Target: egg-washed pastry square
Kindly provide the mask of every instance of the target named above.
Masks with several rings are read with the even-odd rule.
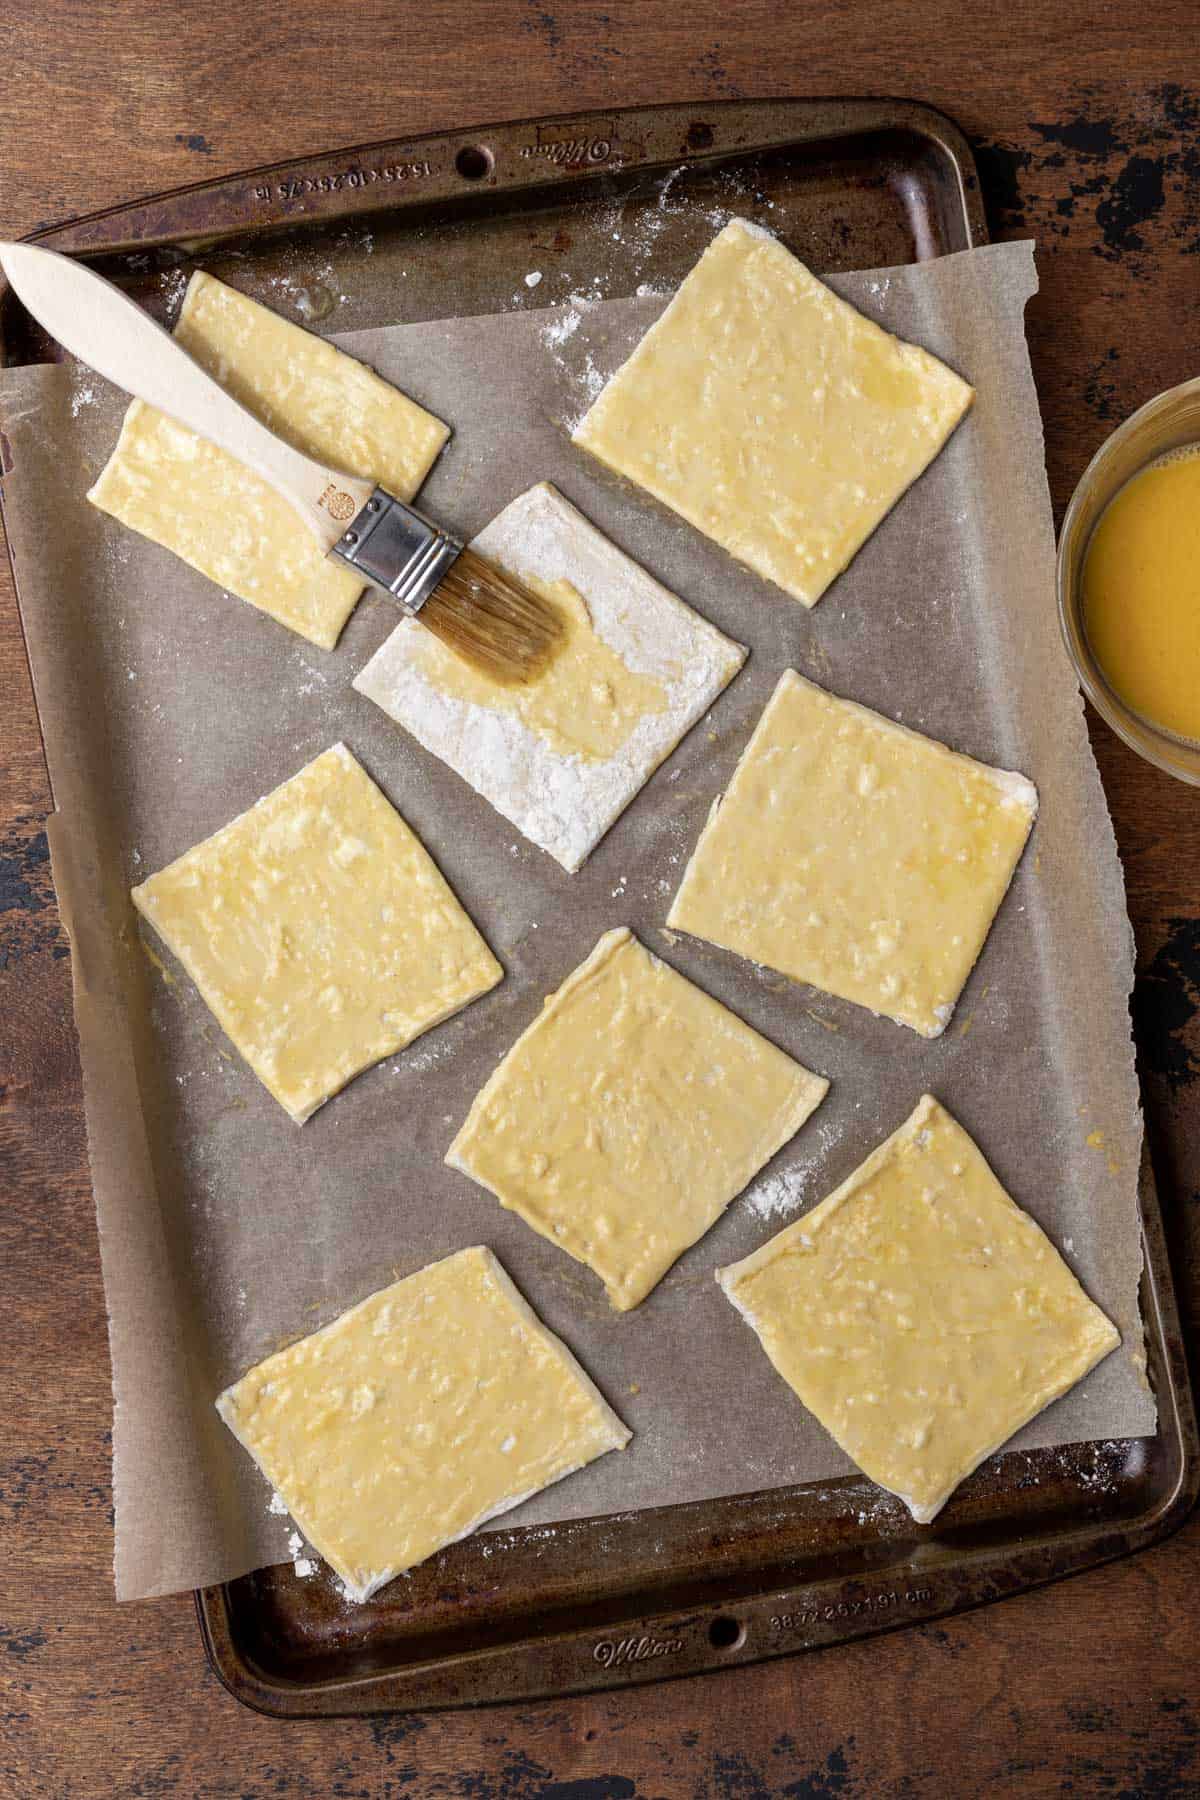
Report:
[[[513,500],[474,540],[473,549],[523,579],[566,619],[566,644],[544,676],[530,686],[506,686],[471,668],[413,620],[402,621],[356,678],[353,685],[467,781],[525,836],[574,872],[660,764],[741,667],[747,652],[707,623],[602,535],[549,483],[542,482]]]
[[[137,399],[127,411],[116,449],[87,496],[96,506],[176,555],[229,592],[238,595],[321,648],[332,649],[364,586],[351,570],[328,559],[302,519],[275,489],[226,452]],[[333,469],[373,480],[406,501],[416,493],[450,433],[446,426],[355,358],[199,270],[191,277],[174,334],[177,343],[282,440]]]
[[[722,1289],[757,1334],[775,1369],[867,1477],[898,1496],[920,1524],[933,1520],[962,1480],[1119,1345],[1119,1333],[1084,1291],[1043,1231],[1006,1193],[971,1137],[933,1097],[924,1095],[909,1118],[833,1193],[747,1258],[716,1273]]]
[[[788,669],[781,677],[723,796],[715,803],[697,843],[668,916],[668,924],[898,1022],[931,1039],[943,1033],[1004,897],[1037,813],[1037,789],[1021,774],[990,767],[824,689]]]
[[[445,1160],[486,1188],[536,1231],[598,1274],[618,1312],[640,1304],[684,1251],[704,1235],[762,1166],[788,1141],[820,1103],[829,1086],[643,947],[627,927],[605,932],[590,955],[545,1002],[539,1016],[515,1042],[477,1097]]]
[[[363,1602],[390,1580],[610,1450],[625,1447],[631,1435],[564,1344],[542,1324],[489,1249],[472,1246],[373,1294],[323,1328],[258,1364],[216,1399],[218,1412],[281,1498],[300,1531],[342,1580],[352,1598]]]
[[[401,1048],[496,985],[504,972],[419,840],[343,743],[338,743],[226,826],[132,890],[133,903],[184,967],[218,1021],[261,1082],[298,1123],[363,1070]]]
[[[932,462],[973,401],[973,388],[929,352],[892,336],[830,290],[769,233],[744,219],[734,219],[715,237],[663,313],[578,424],[572,440],[668,506],[740,561],[809,607],[814,605],[905,491]]]

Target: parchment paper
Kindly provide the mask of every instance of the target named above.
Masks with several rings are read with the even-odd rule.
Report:
[[[1112,831],[1054,614],[1052,521],[1022,315],[1036,281],[1031,246],[1018,243],[832,282],[868,314],[947,359],[978,388],[974,412],[811,615],[568,445],[566,428],[664,305],[662,298],[390,328],[340,340],[455,426],[422,504],[470,532],[532,481],[546,476],[621,546],[752,652],[748,665],[575,876],[564,873],[349,685],[396,619],[385,601],[364,599],[334,653],[319,652],[86,505],[83,495],[114,441],[124,400],[87,372],[37,366],[0,376],[7,514],[58,812],[51,824],[55,876],[73,944],[77,1010],[114,1367],[117,1592],[129,1598],[211,1583],[287,1557],[287,1521],[269,1514],[265,1486],[211,1409],[216,1391],[252,1363],[395,1277],[467,1243],[490,1244],[543,1318],[564,1337],[635,1432],[633,1444],[529,1503],[503,1523],[551,1521],[827,1478],[850,1466],[786,1388],[711,1278],[837,1184],[930,1088],[973,1133],[1009,1191],[1045,1226],[1124,1336],[1124,1347],[1019,1437],[1025,1446],[1150,1433],[1156,1414],[1141,1373],[1135,1190],[1141,1135],[1127,1011],[1133,952]],[[786,663],[832,688],[1038,783],[1042,812],[1024,861],[949,1030],[938,1043],[661,929],[684,860]],[[637,1311],[615,1315],[592,1277],[441,1161],[476,1089],[549,991],[619,922],[794,1055],[833,1079],[832,1093],[807,1127]],[[138,936],[127,887],[215,829],[342,736],[422,837],[508,970],[500,988],[353,1085],[298,1129],[232,1052],[184,975]]]

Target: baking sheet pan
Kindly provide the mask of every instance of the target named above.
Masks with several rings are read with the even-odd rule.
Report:
[[[502,1594],[485,1545],[480,1570],[472,1572],[470,1546],[444,1603],[415,1581],[401,1603],[372,1616],[323,1617],[321,1595],[289,1589],[289,1571],[272,1570],[206,1596],[207,1630],[224,1672],[253,1702],[278,1710],[331,1710],[394,1703],[436,1703],[663,1674],[885,1625],[913,1611],[945,1609],[949,1568],[932,1569],[947,1548],[944,1537],[913,1552],[930,1579],[897,1581],[908,1553],[903,1523],[874,1521],[859,1543],[843,1512],[848,1503],[867,1514],[866,1485],[852,1482],[813,1493],[732,1500],[557,1529],[553,1543],[506,1534]],[[923,142],[910,107],[897,125],[868,102],[858,137],[835,138],[854,110],[791,103],[796,137],[815,130],[819,148],[780,144],[780,106],[769,115],[776,132],[769,149],[757,154],[747,143],[747,107],[729,108],[728,132],[737,150],[726,151],[721,114],[684,120],[679,109],[656,121],[673,160],[652,179],[626,162],[604,179],[623,186],[627,212],[642,229],[625,229],[628,257],[606,245],[588,285],[627,294],[639,286],[672,285],[713,230],[711,213],[734,197],[741,211],[759,206],[815,266],[837,267],[838,255],[821,253],[837,237],[844,261],[860,265],[880,260],[877,245],[892,260],[910,260],[978,240],[977,206],[955,210],[946,197],[974,191],[950,127],[933,119]],[[447,271],[455,272],[454,295],[469,287],[468,271],[486,267],[487,293],[472,291],[473,304],[506,311],[505,279],[519,308],[533,240],[549,264],[560,234],[586,250],[594,239],[585,210],[611,204],[612,194],[594,192],[595,172],[585,161],[572,171],[569,158],[587,155],[578,146],[633,141],[633,129],[601,131],[596,120],[503,128],[503,133],[475,134],[497,210],[475,214],[468,232],[452,204],[444,221],[402,207],[374,220],[369,244],[346,234],[343,214],[318,242],[261,245],[262,256],[235,242],[205,252],[205,266],[221,274],[221,256],[228,255],[230,279],[276,304],[290,300],[301,317],[317,318],[327,303],[339,306],[368,307],[382,240],[409,247],[390,269],[392,290],[400,267],[413,270],[410,247],[425,244],[426,284],[412,288],[411,317],[440,316],[436,302]],[[1039,1579],[1070,1565],[1051,1528],[1056,1516],[1047,1490],[1076,1481],[1080,1494],[1105,1497],[1099,1513],[1109,1524],[1128,1502],[1145,1530],[1161,1530],[1182,1476],[1182,1456],[1168,1449],[1173,1408],[1162,1406],[1166,1369],[1151,1329],[1151,1354],[1163,1417],[1158,1440],[1136,1440],[1136,1451],[1111,1445],[1078,1453],[1036,1452],[1049,1460],[1036,1470],[1039,1530],[1047,1541]],[[866,1559],[859,1567],[888,1566],[890,1586],[820,1607],[778,1604],[763,1629],[750,1629],[750,1600],[772,1568],[795,1575],[801,1562],[819,1582],[836,1581],[841,1548]],[[733,1621],[691,1616],[686,1630],[643,1632],[624,1626],[686,1593],[689,1600],[739,1597],[742,1603]],[[1009,1457],[996,1466],[991,1524],[1000,1527],[1023,1510],[1014,1498],[1032,1487],[1028,1457],[1014,1488]],[[529,143],[568,146],[550,166],[560,187],[549,194],[526,178]],[[178,245],[166,245],[156,265],[125,271],[160,296],[170,291]],[[437,171],[460,160],[454,141],[439,138],[411,160]],[[966,1581],[971,1558],[953,1564],[953,1604],[980,1596]],[[706,156],[679,164],[680,145],[704,133],[711,133]],[[1079,1541],[1081,1512],[1066,1504],[1059,1522],[1071,1519],[1075,1559],[1086,1553]],[[293,195],[298,175],[258,180],[253,186]],[[583,278],[578,254],[561,266],[574,292]],[[596,1619],[621,1622],[622,1636],[594,1637]],[[511,187],[504,187],[504,132],[516,167]],[[865,230],[866,195],[879,212],[877,235]],[[344,190],[320,186],[320,176],[311,190],[329,204]],[[383,151],[352,166],[392,167]],[[222,193],[238,184],[227,184],[209,197],[218,217]],[[548,1675],[546,1636],[559,1646]],[[379,1658],[403,1667],[404,1674],[381,1672]],[[378,1677],[364,1687],[357,1673],[372,1667]],[[169,204],[159,203],[158,225],[168,224]],[[574,224],[576,239],[565,222],[546,229],[558,213]],[[387,304],[387,278],[373,299]],[[1158,1311],[1143,1298],[1152,1328]],[[590,1621],[581,1640],[579,1618],[586,1612]],[[1148,1446],[1159,1446],[1165,1459],[1157,1463]],[[200,225],[193,193],[191,226]],[[764,111],[759,134],[771,137]],[[5,334],[10,354],[18,334]],[[985,1494],[992,1476],[974,1486]],[[580,191],[562,200],[562,186]],[[930,173],[942,169],[940,189]]]

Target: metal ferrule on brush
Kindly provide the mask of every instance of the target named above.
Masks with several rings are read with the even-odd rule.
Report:
[[[410,613],[417,613],[464,548],[461,543],[383,489],[377,488],[331,551],[365,580],[393,595]]]

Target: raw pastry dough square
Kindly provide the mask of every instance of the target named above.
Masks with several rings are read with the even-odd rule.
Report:
[[[919,1523],[932,1521],[961,1481],[1047,1405],[1065,1393],[1120,1342],[1119,1333],[1087,1295],[1036,1222],[1009,1198],[968,1133],[930,1096],[925,1094],[908,1120],[826,1199],[747,1258],[716,1273],[719,1284],[756,1333],[772,1363],[805,1405],[869,1478],[899,1496]]]
[[[656,497],[755,571],[811,607],[941,448],[972,402],[973,389],[927,351],[895,338],[834,294],[769,233],[740,218],[720,231],[670,303],[576,428],[573,440]]]
[[[744,752],[725,796],[715,804],[687,867],[667,923],[904,1024],[930,1039],[942,1033],[987,936],[1037,814],[1037,790],[1021,775],[986,765],[821,688],[788,669],[782,676]]]
[[[560,1340],[540,1322],[488,1248],[462,1250],[368,1297],[328,1325],[261,1363],[219,1396],[216,1409],[280,1496],[303,1534],[360,1602],[404,1571],[610,1450],[624,1447],[631,1435]]]
[[[568,614],[570,639],[545,679],[528,688],[507,688],[472,671],[414,621],[401,622],[353,684],[466,780],[525,836],[575,871],[644,783],[740,668],[747,652],[708,624],[613,545],[548,483],[540,483],[511,502],[475,539],[473,548],[539,587]]]
[[[344,744],[338,743],[226,826],[132,890],[133,901],[185,968],[228,1036],[265,1086],[299,1123],[361,1071],[401,1048],[497,984],[504,973],[420,842]]]
[[[598,1274],[618,1311],[636,1307],[684,1251],[709,1229],[760,1168],[791,1138],[825,1096],[829,1083],[792,1060],[709,996],[648,952],[626,927],[604,933],[591,954],[545,1002],[541,1014],[513,1045],[476,1099],[445,1160],[493,1192],[503,1206]]]
[[[328,560],[299,517],[275,490],[225,452],[138,400],[127,411],[116,449],[88,495],[93,503],[320,647],[331,650],[363,587],[351,571]],[[199,270],[191,277],[175,332],[176,340],[249,410],[296,448],[336,469],[376,481],[406,501],[416,492],[449,434],[448,427],[353,357]]]

